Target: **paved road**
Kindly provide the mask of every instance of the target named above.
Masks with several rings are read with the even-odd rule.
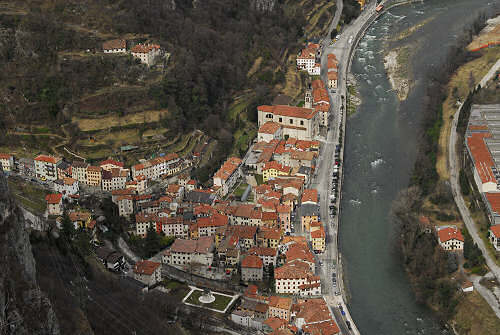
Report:
[[[463,105],[461,105],[454,115],[451,128],[448,152],[449,150],[449,158],[448,163],[450,167],[450,182],[454,198],[463,220],[474,241],[478,246],[481,251],[492,274],[500,281],[500,268],[492,258],[479,234],[479,229],[472,219],[470,212],[463,198],[459,184],[459,174],[458,159],[456,149],[457,134],[456,130],[459,116]],[[480,81],[483,85],[496,73],[496,71],[500,66],[500,59]],[[478,290],[489,304],[491,299],[487,295],[483,295],[484,290]],[[495,311],[498,307],[498,303],[495,305],[490,305]]]
[[[480,276],[474,276],[473,280],[472,280],[474,288],[475,289],[476,289],[487,302],[493,310],[497,317],[500,319],[500,305],[498,299],[489,289],[485,287],[480,284],[480,280],[484,278]],[[483,277],[492,278],[493,278],[493,274],[489,273],[488,274]]]
[[[321,41],[322,49],[321,65],[322,69],[321,79],[327,84],[327,55],[333,52],[339,61],[338,72],[338,89],[334,92],[329,92],[331,106],[329,125],[329,130],[323,144],[316,175],[310,186],[317,189],[320,194],[321,218],[326,230],[326,251],[318,257],[323,263],[318,274],[321,278],[323,295],[331,309],[343,334],[359,334],[346,306],[344,299],[344,293],[340,260],[337,243],[338,225],[338,217],[331,217],[329,211],[332,175],[335,147],[339,142],[339,129],[345,129],[345,99],[347,90],[346,83],[350,52],[355,45],[355,38],[365,25],[375,14],[376,1],[370,1],[357,19],[348,26],[344,28],[333,45],[329,35],[336,26],[340,17],[340,11],[343,7],[341,1],[337,5],[337,11],[327,36]],[[332,285],[332,272],[337,272],[337,288]],[[336,203],[337,209],[340,202],[340,194],[342,178],[340,178],[338,187],[339,191]],[[352,331],[347,330],[345,320],[350,320]],[[338,307],[340,303],[344,308],[345,316],[341,315]],[[343,158],[343,148],[339,156]],[[342,176],[341,169],[338,174]]]

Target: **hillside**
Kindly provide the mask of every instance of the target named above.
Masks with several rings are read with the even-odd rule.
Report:
[[[295,70],[293,59],[304,39],[318,37],[324,31],[334,12],[334,3],[326,0],[279,1],[271,0],[224,1],[102,0],[14,0],[0,3],[0,151],[10,151],[21,157],[45,152],[68,156],[67,150],[92,160],[121,155],[119,148],[124,145],[138,145],[141,149],[134,157],[118,157],[130,161],[160,152],[192,150],[197,143],[217,140],[215,162],[226,155],[232,146],[238,152],[246,147],[237,143],[241,136],[251,138],[255,132],[255,105],[269,103],[278,92],[300,92],[302,80]],[[115,38],[126,39],[129,47],[138,43],[159,43],[169,56],[150,68],[134,59],[128,54],[102,54],[102,43]],[[230,108],[243,94],[245,103],[236,112]],[[196,129],[202,130],[205,136],[193,138],[192,133]]]

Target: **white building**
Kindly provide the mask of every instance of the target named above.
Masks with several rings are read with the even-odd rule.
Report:
[[[275,279],[275,292],[278,294],[297,294],[303,296],[312,296],[321,295],[321,285],[319,276],[314,276],[310,268],[309,264],[299,261],[293,261],[275,269],[274,277]]]
[[[71,170],[72,174],[72,178],[77,180],[80,183],[86,184],[87,182],[87,169],[89,165],[90,164],[80,161],[74,161],[72,164],[72,168]]]
[[[53,181],[58,179],[57,172],[57,163],[62,159],[54,157],[45,155],[40,155],[34,159],[35,170],[35,174],[38,179],[45,180],[49,180]]]
[[[161,263],[151,261],[147,260],[141,260],[136,263],[133,270],[134,274],[134,279],[135,279],[149,286],[151,286],[161,281],[162,280],[161,271]]]
[[[143,63],[149,66],[153,65],[156,58],[161,55],[162,52],[160,46],[156,44],[146,44],[148,45],[140,44],[136,44],[131,50],[132,56],[138,59]]]
[[[126,40],[120,39],[113,39],[115,40],[110,40],[103,43],[103,52],[106,53],[125,53],[126,51]]]
[[[296,60],[297,68],[300,70],[306,70],[309,75],[320,75],[320,68],[318,69],[318,65],[320,65],[316,63],[316,57],[319,53],[319,44],[309,43],[306,48],[302,49],[298,56]]]
[[[0,153],[0,163],[2,167],[3,171],[7,172],[12,171],[13,171],[14,167],[14,158],[12,155],[3,153]]]
[[[126,187],[127,178],[129,174],[129,170],[125,169],[117,168],[112,168],[109,170],[102,170],[102,174],[101,185],[103,191],[110,191],[127,188]]]
[[[223,196],[227,194],[232,188],[235,184],[240,176],[240,165],[242,160],[236,157],[229,157],[224,163],[217,172],[213,175],[213,182],[214,186],[218,186],[222,188],[221,195]]]
[[[164,175],[170,175],[180,170],[180,159],[178,155],[174,153],[172,153],[164,156],[149,160],[143,163],[132,166],[131,170],[132,176],[134,180],[141,175],[148,179],[154,180],[159,178]]]
[[[77,180],[72,178],[62,178],[64,179],[59,179],[55,181],[54,182],[54,190],[57,192],[62,194],[64,199],[71,195],[76,195],[79,191],[79,184]]]
[[[176,239],[170,248],[163,253],[162,259],[162,263],[179,266],[188,266],[192,264],[199,264],[206,267],[210,266],[212,264],[214,255],[214,236],[204,236],[196,240],[180,239]]]
[[[494,225],[490,226],[489,233],[489,239],[495,249],[495,250],[500,251],[500,224],[496,225]]]
[[[121,216],[125,217],[134,213],[134,208],[133,197],[129,195],[125,195],[123,196],[119,196],[116,200],[119,210],[119,216]]]
[[[307,108],[282,105],[269,106],[269,105],[258,106],[258,126],[260,127],[267,122],[272,121],[281,125],[283,129],[283,136],[289,135],[287,136],[301,140],[313,140],[319,133],[320,117],[316,110]]]
[[[275,139],[280,140],[283,138],[283,131],[281,126],[277,123],[270,121],[271,122],[266,122],[260,126],[259,130],[258,131],[258,140],[259,142],[263,141],[265,142],[269,142]]]
[[[440,246],[447,251],[452,251],[463,250],[464,244],[464,239],[460,231],[455,227],[447,227],[439,228],[441,227],[436,227],[437,232]]]

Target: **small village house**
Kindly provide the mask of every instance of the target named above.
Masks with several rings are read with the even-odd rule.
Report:
[[[162,280],[161,269],[161,263],[151,261],[147,260],[141,260],[136,263],[133,270],[134,275],[134,279],[135,279],[149,286],[151,286],[161,281]]]
[[[0,153],[0,164],[4,172],[9,172],[14,170],[14,156],[4,153]]]
[[[48,194],[45,199],[47,204],[47,211],[49,215],[63,215],[63,211],[62,194],[58,193],[54,193],[56,194]]]
[[[442,248],[447,251],[459,251],[463,250],[464,244],[464,239],[462,233],[457,228],[453,226],[454,227],[436,227],[439,243]]]
[[[243,281],[261,281],[263,278],[263,264],[262,259],[255,255],[248,255],[241,261],[241,276]]]
[[[58,179],[57,172],[57,164],[61,159],[61,158],[45,155],[38,155],[34,160],[35,170],[35,174],[38,179],[43,180],[48,180],[53,181]]]

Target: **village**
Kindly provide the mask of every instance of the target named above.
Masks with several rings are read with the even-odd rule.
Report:
[[[326,244],[325,223],[320,216],[320,198],[317,190],[310,187],[321,148],[319,138],[327,131],[331,110],[327,89],[318,76],[318,61],[321,54],[319,44],[309,43],[297,57],[297,69],[307,71],[313,79],[304,97],[303,107],[283,105],[258,106],[258,135],[243,159],[230,156],[213,176],[211,188],[203,188],[188,174],[196,157],[180,157],[174,153],[161,155],[128,167],[121,162],[110,158],[93,165],[81,160],[68,161],[64,158],[41,154],[31,159],[15,157],[4,152],[0,156],[3,171],[10,176],[22,177],[24,182],[37,184],[51,190],[45,197],[46,209],[42,220],[32,220],[30,229],[44,231],[63,229],[64,221],[69,219],[73,226],[88,233],[97,258],[112,272],[128,274],[143,289],[152,289],[159,285],[172,268],[216,281],[229,280],[247,287],[239,304],[231,310],[231,320],[240,325],[269,332],[279,330],[283,333],[320,330],[334,335],[340,331],[322,296],[317,255],[325,251]],[[102,198],[111,197],[128,235],[145,238],[150,234],[172,237],[172,244],[150,259],[134,261],[126,252],[103,245],[101,235],[108,230],[101,215],[96,215],[96,209],[82,207],[79,202],[88,194],[97,194]],[[158,45],[139,45],[131,49],[132,56],[149,66],[162,52]],[[337,59],[332,53],[328,58],[328,89],[337,89]],[[127,41],[113,40],[103,44],[103,53],[127,52]],[[201,289],[195,288],[186,296],[185,303],[189,305],[190,296]],[[332,199],[332,216],[337,213]]]
[[[210,187],[204,187],[189,173],[199,158],[188,155],[182,157],[175,153],[163,153],[154,158],[141,160],[134,165],[128,166],[112,157],[92,165],[83,160],[68,160],[43,153],[31,159],[15,157],[8,153],[0,153],[0,163],[5,174],[51,190],[45,196],[46,209],[41,219],[32,219],[29,229],[41,231],[62,230],[65,221],[69,220],[74,228],[88,233],[95,256],[109,271],[126,276],[145,292],[162,287],[162,282],[176,273],[175,279],[191,276],[220,284],[226,282],[245,290],[231,294],[222,288],[220,292],[202,287],[192,286],[182,302],[187,305],[227,314],[234,323],[244,327],[278,335],[305,333],[310,334],[340,334],[339,323],[322,294],[322,287],[333,286],[334,295],[342,295],[337,285],[336,273],[332,272],[332,282],[324,283],[320,274],[328,242],[326,227],[333,224],[339,205],[340,158],[341,142],[335,146],[335,155],[331,159],[331,196],[327,198],[328,216],[321,215],[324,204],[313,181],[317,176],[317,167],[334,117],[330,97],[338,88],[339,61],[333,52],[327,55],[326,84],[320,79],[322,45],[308,42],[296,57],[297,70],[307,72],[311,78],[301,106],[277,105],[257,106],[258,133],[243,158],[229,156],[212,177]],[[467,146],[475,164],[474,177],[486,201],[492,225],[488,237],[496,250],[500,250],[499,202],[496,191],[498,173],[487,147],[494,144],[490,137],[488,115],[499,111],[479,106],[468,128]],[[82,199],[91,194],[112,200],[126,235],[145,240],[152,235],[170,238],[168,245],[148,259],[143,259],[122,246],[116,248],[105,241],[102,234],[109,230],[99,209],[82,206]],[[430,228],[443,250],[454,252],[464,250],[464,237],[455,225]],[[165,53],[157,44],[136,44],[130,51],[133,57],[150,66]],[[127,53],[127,40],[114,40],[103,43],[103,53]],[[471,291],[472,283],[466,282],[462,290]],[[428,218],[421,217],[422,224],[431,225]],[[341,304],[337,307],[345,315]]]

